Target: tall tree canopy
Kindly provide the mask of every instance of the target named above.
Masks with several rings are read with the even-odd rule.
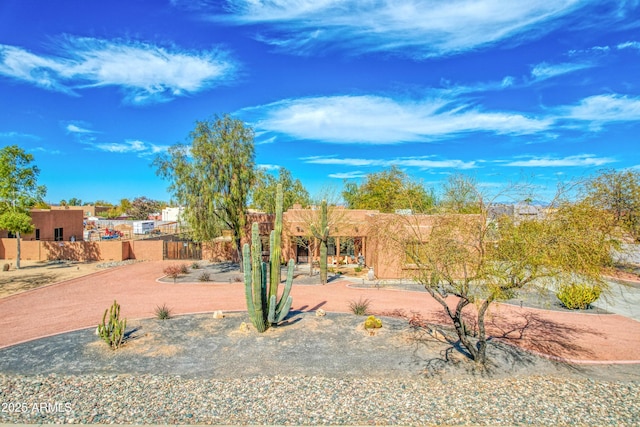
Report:
[[[640,172],[633,170],[625,170],[621,171],[611,170],[603,170],[597,175],[586,181],[583,189],[585,197],[592,203],[598,207],[610,213],[615,224],[619,226],[626,232],[633,236],[636,240],[640,239]]]
[[[37,185],[37,178],[39,174],[38,166],[31,164],[34,160],[33,156],[24,152],[20,147],[14,145],[3,147],[0,151],[0,228],[16,233],[17,241],[17,256],[16,267],[20,269],[20,235],[32,232],[33,227],[29,213],[30,209],[42,200],[46,193],[46,187]]]
[[[284,198],[283,203],[283,211],[287,210],[297,203],[306,208],[310,203],[310,197],[308,192],[299,179],[293,179],[290,171],[283,167],[278,168],[278,176],[276,177],[263,169],[259,169],[256,174],[256,180],[251,193],[251,207],[271,214],[275,213],[275,196],[278,184],[282,184]]]
[[[151,214],[158,213],[167,205],[160,201],[150,199],[146,197],[142,196],[134,199],[131,203],[129,208],[127,212],[129,216],[133,219],[137,219],[142,220],[147,219]]]
[[[428,192],[421,184],[413,180],[404,172],[393,165],[389,170],[368,174],[365,179],[359,186],[352,182],[346,182],[342,195],[349,209],[371,209],[386,213],[391,213],[401,209],[410,209],[415,212],[427,212],[435,206],[435,198],[432,192]]]
[[[247,126],[243,122],[228,115],[197,122],[195,128],[190,134],[191,144],[187,146],[180,144],[170,147],[167,154],[157,157],[154,162],[158,174],[172,183],[169,188],[178,203],[185,206],[185,220],[190,227],[193,238],[200,241],[208,241],[220,236],[222,227],[232,230],[238,257],[241,261],[241,247],[240,242],[245,232],[246,217],[249,193],[255,178],[254,130]]]

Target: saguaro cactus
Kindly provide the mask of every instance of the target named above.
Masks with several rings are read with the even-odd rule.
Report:
[[[98,325],[98,335],[114,350],[118,348],[122,343],[124,338],[126,326],[126,319],[120,320],[120,306],[114,299],[114,302],[110,309],[106,309],[103,317],[102,324]],[[107,324],[107,314],[109,314],[109,320]]]
[[[267,276],[267,263],[262,261],[262,246],[259,234],[259,228],[257,223],[252,223],[251,246],[245,244],[243,248],[243,256],[245,283],[245,290],[247,307],[251,321],[259,332],[263,332],[272,325],[279,323],[287,316],[291,307],[292,299],[290,295],[293,279],[294,263],[293,258],[289,260],[286,280],[283,293],[279,301],[277,299],[280,280],[281,239],[282,227],[283,195],[282,186],[278,185],[276,200],[276,220],[274,229],[270,236],[270,272]]]
[[[327,245],[329,233],[327,207],[326,199],[321,202],[321,210],[320,227],[311,226],[311,230],[315,238],[317,238],[320,242],[320,278],[323,285],[327,283]]]

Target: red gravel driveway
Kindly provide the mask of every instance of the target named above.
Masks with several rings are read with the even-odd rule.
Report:
[[[115,298],[122,307],[122,316],[131,319],[153,317],[155,308],[164,304],[171,308],[173,315],[216,311],[246,311],[243,285],[239,283],[211,284],[179,284],[157,282],[168,262],[142,262],[112,269],[0,299],[0,348],[35,339],[73,330],[96,326]],[[640,363],[640,322],[619,315],[574,313],[523,308],[496,303],[490,315],[488,327],[491,336],[545,355],[582,363]],[[426,321],[447,324],[440,306],[425,293],[380,289],[357,289],[342,281],[325,285],[293,285],[293,310],[313,311],[319,308],[334,312],[349,312],[349,302],[364,298],[371,300],[371,311],[378,314],[403,313],[407,315],[417,314]]]

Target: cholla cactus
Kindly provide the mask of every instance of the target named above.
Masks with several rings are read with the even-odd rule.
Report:
[[[122,345],[124,338],[126,326],[126,319],[120,320],[120,306],[114,299],[114,302],[110,309],[106,309],[103,317],[102,324],[98,324],[98,335],[114,350]],[[107,314],[109,314],[109,319],[107,323]]]
[[[257,222],[252,224],[251,245],[245,244],[243,248],[243,256],[245,283],[245,290],[248,313],[253,324],[259,332],[264,332],[267,328],[280,322],[288,315],[293,300],[290,295],[293,279],[294,263],[293,259],[289,260],[287,275],[283,294],[278,302],[277,298],[280,281],[280,271],[283,195],[282,186],[278,185],[276,200],[276,218],[275,229],[271,232],[270,241],[270,278],[267,286],[267,263],[262,262],[262,246]]]

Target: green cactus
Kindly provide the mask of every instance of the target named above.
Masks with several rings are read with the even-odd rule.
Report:
[[[328,266],[327,257],[327,245],[329,234],[327,206],[326,199],[321,202],[321,210],[320,227],[318,228],[312,225],[311,230],[315,238],[320,239],[320,278],[323,285],[327,283],[328,276],[327,271]]]
[[[97,325],[98,335],[114,350],[118,348],[122,345],[124,339],[126,327],[126,319],[120,320],[120,306],[114,299],[114,302],[110,309],[106,309],[102,320],[102,324]],[[107,314],[109,314],[109,320],[107,324]]]
[[[270,272],[267,276],[267,263],[262,262],[262,246],[259,234],[259,228],[257,223],[252,223],[251,238],[251,246],[245,244],[243,248],[243,262],[245,281],[245,291],[248,313],[253,324],[259,332],[264,332],[267,328],[280,322],[287,316],[291,307],[292,299],[290,295],[293,280],[294,264],[293,259],[289,259],[287,276],[283,293],[279,301],[277,299],[280,280],[281,243],[282,223],[283,199],[282,187],[279,183],[276,198],[276,221],[274,229],[270,236]],[[269,275],[269,283],[267,289],[267,279]]]

